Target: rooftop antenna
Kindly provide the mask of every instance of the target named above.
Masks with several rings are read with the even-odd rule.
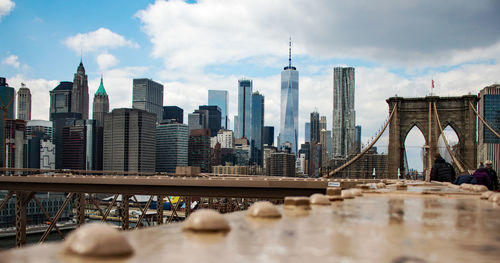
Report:
[[[291,68],[291,36],[289,39],[289,68]]]

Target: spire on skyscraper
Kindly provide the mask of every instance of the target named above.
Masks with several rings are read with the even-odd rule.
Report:
[[[290,36],[289,43],[289,66],[291,69],[291,38]]]
[[[103,85],[103,77],[101,74],[101,78],[100,85],[97,91],[96,91],[95,95],[107,95]]]

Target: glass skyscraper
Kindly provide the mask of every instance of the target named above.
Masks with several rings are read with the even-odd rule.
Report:
[[[139,109],[147,111],[156,114],[156,122],[160,123],[162,119],[163,102],[164,92],[164,86],[150,79],[143,78],[141,79],[133,79],[133,100],[132,107],[135,109]]]
[[[298,132],[298,115],[299,107],[298,103],[299,89],[299,72],[291,64],[291,43],[290,41],[289,56],[289,65],[285,67],[281,74],[281,99],[280,120],[280,124],[279,147],[285,144],[290,144],[292,153],[297,154]]]
[[[494,84],[482,89],[479,94],[480,99],[478,107],[480,116],[484,116],[485,121],[496,131],[500,131],[500,85]],[[500,138],[496,137],[481,121],[478,121],[478,133],[477,162],[483,162],[487,160],[491,160],[493,165],[493,169],[498,172],[500,169]]]
[[[156,172],[162,172],[175,173],[177,166],[188,166],[188,145],[189,133],[187,124],[175,123],[170,124],[161,124],[156,127]]]
[[[222,90],[208,90],[208,105],[214,105],[219,107],[221,111],[221,127],[225,129],[229,129],[228,116],[228,91]]]
[[[333,148],[334,156],[344,158],[348,157],[350,154],[354,154],[356,149],[355,124],[354,95],[355,97],[355,69],[352,67],[335,67],[334,70],[333,103],[333,120],[332,124],[333,132]]]
[[[263,162],[263,140],[264,118],[264,96],[258,93],[260,92],[256,92],[252,94],[252,126],[251,124],[252,129],[250,141],[251,149],[251,162],[262,166]]]
[[[252,91],[253,85],[251,80],[241,79],[243,80],[238,80],[238,120],[237,125],[239,126],[235,130],[237,131],[236,138],[247,138],[247,139],[251,137],[251,107]]]

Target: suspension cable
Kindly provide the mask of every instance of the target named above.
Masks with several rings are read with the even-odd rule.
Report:
[[[464,168],[455,156],[451,150],[451,149],[446,139],[446,137],[443,131],[443,129],[440,121],[439,116],[437,111],[436,102],[433,102],[435,116],[438,123],[438,126],[442,135],[443,140],[445,144],[446,148],[448,152],[459,169],[460,173],[465,172],[465,170]]]
[[[397,107],[397,104],[395,104],[389,117],[383,128],[374,140],[364,149],[361,152],[346,163],[332,171],[328,174],[328,178],[339,172],[343,170],[357,160],[369,150],[378,140],[384,132],[391,120]]]
[[[475,108],[469,100],[469,105],[470,107],[478,117],[485,126],[494,134],[499,138],[500,138],[500,134],[493,129],[484,119],[476,110]]]

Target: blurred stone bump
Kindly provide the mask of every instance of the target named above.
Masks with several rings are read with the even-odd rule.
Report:
[[[325,195],[317,193],[310,195],[310,204],[313,205],[330,205],[330,201],[328,197]]]
[[[310,199],[309,197],[295,196],[286,196],[284,202],[284,208],[291,209],[299,208],[304,209],[310,209]]]
[[[186,231],[197,232],[230,232],[230,227],[228,222],[223,215],[218,212],[214,210],[208,209],[202,209],[194,212],[188,217],[184,223],[183,229]]]
[[[248,208],[247,212],[247,216],[253,217],[256,218],[279,218],[282,216],[280,212],[271,202],[267,201],[258,201],[253,204]]]
[[[111,225],[104,223],[90,223],[81,226],[70,234],[64,243],[64,250],[68,253],[86,257],[125,257],[133,254],[133,248],[130,244],[125,235]]]

